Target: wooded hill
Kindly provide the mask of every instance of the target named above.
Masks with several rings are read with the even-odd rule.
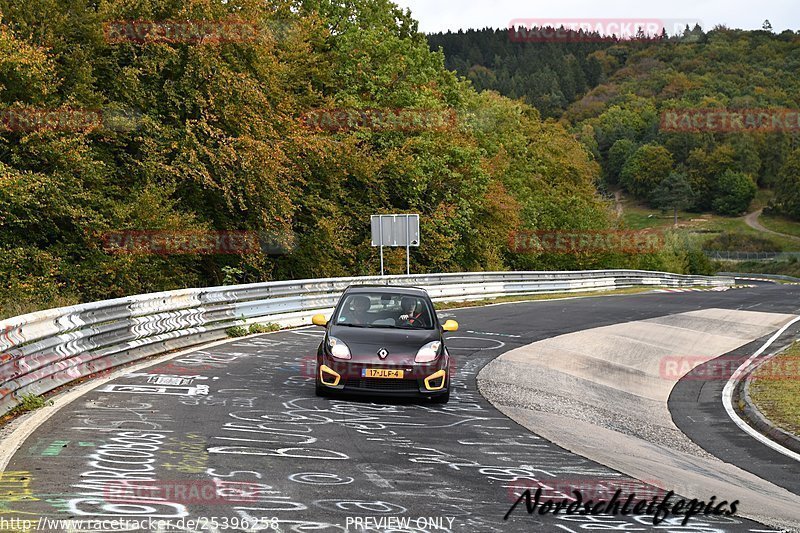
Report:
[[[787,31],[776,35],[766,20],[762,31],[745,31],[718,27],[706,33],[697,27],[667,38],[620,41],[597,35],[565,38],[562,42],[524,42],[510,38],[508,29],[493,29],[429,35],[431,47],[445,51],[447,65],[471,81],[477,89],[491,89],[535,106],[547,117],[556,119],[577,136],[601,167],[605,183],[615,188],[618,184],[643,201],[667,209],[674,206],[729,215],[742,214],[755,195],[757,186],[775,190],[773,210],[800,220],[800,122],[796,116],[800,105],[800,33]],[[780,114],[794,125],[781,131],[711,131],[699,132],[667,131],[661,126],[666,113],[676,110],[723,110],[742,113],[766,111]]]

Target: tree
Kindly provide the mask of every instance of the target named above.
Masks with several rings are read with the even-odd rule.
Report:
[[[693,208],[700,210],[706,210],[711,209],[717,187],[716,179],[729,170],[739,171],[736,162],[736,153],[733,147],[728,144],[721,144],[710,150],[700,148],[692,149],[686,161],[687,173],[694,195]]]
[[[708,122],[685,119],[704,117],[689,110],[730,110],[795,108],[795,95],[800,94],[800,77],[795,75],[796,32],[786,31],[776,35],[769,20],[765,20],[762,28],[750,32],[718,25],[706,32],[699,24],[689,24],[667,39],[671,42],[700,43],[704,46],[658,46],[659,39],[593,43],[512,43],[504,33],[492,30],[428,36],[433,48],[441,47],[460,62],[447,62],[464,75],[469,75],[478,89],[492,88],[511,98],[524,98],[545,116],[565,123],[602,165],[604,181],[612,185],[618,181],[623,166],[632,154],[629,148],[655,142],[669,151],[677,168],[685,169],[695,199],[691,210],[712,211],[719,177],[728,170],[749,174],[760,188],[777,188],[779,180],[787,187],[786,198],[792,197],[794,182],[780,171],[797,141],[790,132],[771,131],[778,123],[759,131],[738,125],[731,115],[713,113],[707,116]],[[485,67],[495,73],[496,81],[483,72],[470,73],[465,60],[475,42],[486,59],[495,58]],[[686,110],[679,122],[671,118],[673,110]],[[581,90],[581,73],[586,87]]]
[[[714,197],[712,204],[714,211],[723,215],[738,216],[745,212],[757,193],[757,187],[752,178],[744,173],[730,170],[726,170],[718,179]]]
[[[775,198],[775,205],[778,211],[786,216],[800,221],[800,147],[791,152],[782,168],[777,182]]]
[[[670,152],[660,145],[656,144],[646,144],[637,149],[625,163],[620,174],[620,183],[631,193],[641,199],[649,200],[650,195],[655,187],[669,175],[673,166],[673,161]]]
[[[658,208],[664,210],[672,209],[674,214],[674,225],[677,226],[677,212],[690,206],[692,202],[692,192],[690,184],[685,174],[680,172],[672,172],[654,190],[651,198],[654,205]]]
[[[705,42],[705,34],[702,29],[702,27],[698,24],[700,23],[696,23],[691,32],[692,37],[691,38],[691,42]]]
[[[157,4],[119,0],[92,2],[49,0],[0,0],[0,11],[7,25],[0,24],[0,110],[26,107],[137,110],[142,119],[131,129],[27,132],[0,127],[0,251],[7,260],[0,267],[0,315],[7,312],[9,302],[21,300],[43,309],[59,295],[82,301],[231,281],[244,282],[375,273],[378,258],[369,244],[369,215],[378,212],[418,212],[424,220],[422,244],[413,254],[418,272],[492,270],[546,267],[537,258],[508,253],[508,234],[516,228],[608,228],[610,210],[594,190],[600,167],[564,124],[543,121],[536,108],[489,91],[479,93],[445,67],[445,55],[432,50],[410,14],[388,0],[245,0],[237,1],[178,0]],[[103,234],[127,229],[151,231],[245,230],[257,235],[287,237],[287,254],[271,256],[259,251],[237,254],[114,254],[103,246]],[[104,23],[125,20],[228,20],[234,16],[265,30],[242,39],[161,39],[155,31],[147,41],[105,39]],[[383,129],[374,123],[340,120],[341,131],[325,131],[307,117],[324,116],[330,125],[334,109],[384,109]],[[540,93],[551,97],[556,116],[564,108],[556,69]],[[570,64],[574,91],[582,91],[581,60],[577,55]],[[403,254],[387,254],[390,271],[404,271]],[[503,53],[475,45],[487,63]],[[399,123],[395,112],[424,120]],[[528,79],[512,79],[523,94]],[[497,71],[487,64],[487,83]],[[499,35],[497,40],[505,47],[508,34]]]
[[[623,138],[647,141],[658,124],[658,114],[651,100],[632,96],[628,101],[612,105],[592,122],[596,122],[595,129],[597,133],[598,146],[603,154],[618,140]]]
[[[635,142],[629,139],[625,138],[615,141],[608,152],[605,168],[605,177],[607,182],[613,184],[618,183],[620,173],[623,167],[632,154],[637,150],[638,146]]]

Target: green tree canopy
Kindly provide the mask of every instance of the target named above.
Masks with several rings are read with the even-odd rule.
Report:
[[[791,152],[780,172],[781,177],[778,182],[774,201],[778,211],[787,216],[800,221],[800,147]]]
[[[620,174],[625,164],[631,156],[638,148],[636,142],[630,139],[624,138],[616,140],[609,150],[605,168],[605,177],[608,182],[613,184],[618,183]]]
[[[641,199],[649,199],[655,187],[671,173],[673,166],[672,155],[663,146],[656,144],[645,144],[637,149],[626,161],[620,173],[620,183],[631,193]]]
[[[693,199],[691,186],[688,179],[684,173],[673,171],[655,188],[651,196],[651,201],[654,206],[665,211],[669,210],[673,211],[675,225],[677,225],[677,212],[691,206]]]
[[[609,227],[609,208],[594,191],[600,167],[562,124],[544,122],[536,108],[492,93],[480,94],[446,67],[443,53],[432,51],[410,15],[387,0],[228,1],[178,0],[164,3],[112,0],[91,5],[75,0],[0,0],[0,111],[25,107],[40,109],[99,109],[105,119],[125,115],[131,120],[80,130],[0,131],[0,248],[7,260],[0,268],[0,279],[9,290],[0,294],[1,315],[13,301],[51,301],[60,293],[72,300],[90,300],[158,290],[222,283],[377,273],[377,252],[369,246],[369,214],[414,211],[422,216],[422,242],[412,259],[413,271],[495,270],[513,267],[548,267],[547,258],[512,253],[508,236],[517,229]],[[103,234],[122,230],[151,231],[239,230],[286,238],[285,254],[114,254],[104,246]],[[244,21],[259,30],[246,38],[228,40],[106,39],[107,24],[116,21],[230,21]],[[443,127],[376,129],[363,125],[330,132],[303,121],[308,114],[331,109],[375,109],[445,117]],[[390,273],[404,271],[402,253],[386,255]],[[573,91],[583,91],[579,65],[571,64]]]
[[[756,195],[757,188],[752,178],[743,173],[730,170],[726,170],[718,179],[714,199],[712,203],[714,210],[719,214],[736,216],[744,213]]]

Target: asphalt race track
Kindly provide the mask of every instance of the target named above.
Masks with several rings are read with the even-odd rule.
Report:
[[[374,403],[361,399],[319,399],[314,396],[313,358],[322,330],[310,328],[241,339],[186,355],[103,385],[69,405],[31,435],[11,460],[3,477],[4,517],[68,519],[199,519],[199,523],[182,531],[372,531],[395,532],[603,531],[766,532],[774,529],[737,517],[696,517],[683,527],[678,516],[653,527],[652,517],[528,515],[520,505],[507,523],[502,520],[520,489],[547,484],[554,492],[571,485],[618,488],[644,496],[661,492],[544,441],[502,415],[476,391],[476,375],[482,366],[505,351],[549,337],[594,327],[713,307],[799,314],[800,287],[760,284],[754,288],[717,292],[650,294],[522,303],[441,312],[440,316],[457,318],[462,329],[449,337],[448,346],[456,360],[455,389],[451,402],[445,406],[393,401]],[[758,475],[789,476],[798,466],[782,456],[765,456],[758,441],[740,436],[738,461],[752,455],[773,462],[773,468],[758,469]],[[675,423],[712,454],[718,437],[695,427],[687,429],[685,417]],[[775,482],[797,493],[796,475],[794,485],[782,477]],[[703,413],[724,416],[721,408],[703,407]],[[54,526],[39,531],[65,531]]]
[[[723,405],[719,400],[726,380],[722,379],[713,380],[693,379],[691,373],[678,383],[670,397],[669,406],[676,425],[695,442],[718,458],[736,465],[796,494],[800,494],[800,477],[798,473],[800,465],[769,447],[761,445],[735,425],[725,411]],[[733,370],[763,344],[763,339],[729,353],[732,363],[724,366],[732,375]],[[800,335],[800,329],[795,324],[781,339],[781,345]],[[703,374],[708,363],[695,368],[693,374]]]

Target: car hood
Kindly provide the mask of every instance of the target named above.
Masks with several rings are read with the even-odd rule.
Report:
[[[395,329],[385,328],[359,328],[343,326],[333,326],[330,330],[330,334],[345,343],[350,350],[352,356],[351,363],[378,363],[383,362],[389,364],[413,364],[417,351],[426,344],[433,341],[441,340],[441,335],[437,329],[427,330]],[[389,354],[385,360],[381,360],[376,353],[382,348],[386,349]]]

